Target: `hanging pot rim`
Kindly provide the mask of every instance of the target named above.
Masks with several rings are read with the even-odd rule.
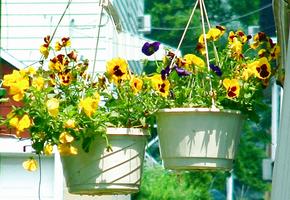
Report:
[[[239,114],[241,114],[243,113],[239,110],[225,109],[211,108],[199,107],[191,108],[182,107],[178,108],[168,108],[160,109],[156,112],[157,114],[162,113],[173,113],[190,112],[202,112],[219,113]]]
[[[124,135],[141,136],[148,136],[150,135],[148,129],[144,128],[121,128],[107,127],[107,129],[106,134],[109,135]]]

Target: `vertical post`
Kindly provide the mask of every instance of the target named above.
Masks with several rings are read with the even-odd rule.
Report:
[[[233,172],[231,172],[231,176],[227,178],[227,200],[233,200],[233,196],[234,184],[234,177]]]
[[[271,117],[272,115],[271,124],[271,160],[274,161],[275,159],[275,155],[277,143],[277,139],[279,126],[280,116],[280,102],[279,95],[280,91],[278,85],[275,83],[273,83],[272,90],[272,112]]]
[[[289,102],[290,96],[290,50],[289,46],[290,42],[290,34],[288,37],[288,52],[286,57],[285,68],[285,81],[284,85],[282,109],[281,118],[281,126],[278,137],[277,148],[275,159],[273,179],[272,188],[272,200],[286,200],[290,199],[290,189],[289,191],[290,183],[290,144],[289,146],[290,138],[290,100]],[[289,29],[289,24],[288,27]]]

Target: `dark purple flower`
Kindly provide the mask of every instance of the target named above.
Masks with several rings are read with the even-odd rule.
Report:
[[[161,76],[164,81],[168,75],[169,76],[171,69],[170,71],[170,66],[169,64],[166,68],[161,71]]]
[[[177,67],[177,66],[174,68],[179,76],[179,77],[191,75],[189,74],[192,74],[183,68]]]
[[[155,42],[151,43],[147,42],[143,45],[142,50],[142,51],[145,55],[150,56],[156,52],[159,48],[160,44],[160,42]]]
[[[211,71],[212,69],[216,74],[218,76],[222,76],[222,72],[220,68],[219,67],[214,65],[215,64],[210,64]]]

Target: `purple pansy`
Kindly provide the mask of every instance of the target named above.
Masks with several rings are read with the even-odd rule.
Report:
[[[218,76],[222,76],[222,72],[220,68],[217,66],[213,64],[210,64],[211,71],[212,69],[216,74]]]
[[[177,66],[176,65],[174,69],[176,70],[176,71],[179,77],[186,76],[190,75],[191,73],[183,68]]]
[[[163,80],[167,79],[165,78],[169,76],[171,69],[170,71],[170,66],[169,64],[166,68],[161,71],[161,76]]]
[[[142,50],[142,51],[145,55],[150,56],[156,52],[159,48],[160,44],[160,42],[155,42],[151,43],[147,42],[143,45]]]

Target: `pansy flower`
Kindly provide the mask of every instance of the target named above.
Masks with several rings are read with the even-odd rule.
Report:
[[[143,86],[143,82],[140,78],[134,77],[132,77],[130,81],[130,85],[134,93],[135,94],[136,94],[141,91]]]
[[[39,48],[41,54],[46,58],[48,57],[49,53],[50,36],[49,35],[45,37],[44,40],[45,43],[40,46],[40,50]]]
[[[53,146],[49,143],[45,145],[43,151],[44,154],[48,156],[52,154],[53,150]]]
[[[50,98],[52,99],[47,100],[46,105],[48,110],[48,114],[53,117],[56,117],[58,115],[59,111],[59,100],[55,98]]]
[[[264,32],[259,32],[254,36],[253,40],[254,42],[249,46],[253,49],[257,49],[263,42],[267,42],[268,41],[267,36]]]
[[[65,57],[63,54],[60,54],[58,55],[52,59],[51,58],[48,65],[50,70],[54,70],[58,72],[60,72],[64,71],[67,67],[69,62]]]
[[[162,80],[165,80],[169,75],[171,71],[170,66],[171,65],[167,65],[167,67],[165,69],[161,70],[161,76]]]
[[[68,119],[64,124],[64,128],[73,128],[71,129],[75,128],[76,124],[75,120],[73,119]]]
[[[211,64],[209,65],[211,70],[214,71],[217,76],[222,76],[222,72],[220,68],[217,66],[213,64]]]
[[[16,128],[17,131],[16,132],[17,136],[20,137],[20,134],[25,131],[23,130],[29,128],[31,125],[31,121],[28,115],[26,114],[21,118],[17,118],[19,117],[15,116],[9,120],[9,125],[10,125],[15,128]]]
[[[77,60],[77,55],[76,51],[72,50],[69,54],[66,55],[72,60],[76,62]]]
[[[72,75],[70,71],[71,70],[67,70],[63,72],[59,72],[58,75],[58,76],[60,80],[61,85],[67,86],[70,85],[73,79]]]
[[[231,53],[232,58],[236,59],[234,60],[239,60],[243,58],[243,54],[242,53],[243,49],[243,45],[242,42],[240,42],[237,38],[233,38],[233,42],[230,45],[230,47],[232,54]]]
[[[108,75],[110,80],[114,82],[115,84],[119,84],[122,80],[124,80],[128,78],[128,65],[127,61],[121,58],[114,58],[107,62],[106,67],[106,71]]]
[[[75,147],[70,143],[63,143],[65,144],[60,143],[59,145],[58,143],[58,150],[61,156],[62,155],[74,155],[78,154],[78,149]]]
[[[179,77],[186,76],[190,75],[192,73],[188,71],[184,68],[182,68],[177,66],[174,68],[177,73]]]
[[[142,51],[145,55],[150,56],[156,52],[159,48],[160,44],[160,42],[152,42],[154,43],[145,42],[142,48]]]
[[[69,47],[71,44],[70,38],[68,37],[63,37],[61,40],[61,42],[57,41],[55,45],[55,51],[59,51],[64,47]]]
[[[227,93],[227,98],[231,99],[235,98],[239,96],[240,88],[239,81],[236,79],[229,79],[227,78],[223,80],[223,85],[226,89]]]
[[[23,168],[28,171],[32,172],[37,170],[38,166],[38,164],[36,160],[32,157],[22,163]]]
[[[169,91],[170,85],[169,81],[167,79],[163,80],[161,76],[157,74],[152,77],[151,78],[151,82],[154,89],[160,94],[162,95],[160,96],[167,97],[169,95]]]
[[[276,59],[277,59],[280,54],[281,50],[279,45],[275,44],[271,50],[270,49],[270,53],[269,60]]]
[[[33,78],[32,82],[32,86],[36,88],[36,89],[40,91],[44,86],[45,82],[44,78],[40,76]]]
[[[5,75],[4,78],[3,85],[9,87],[9,94],[12,95],[13,100],[16,101],[20,101],[24,98],[25,94],[25,89],[26,91],[29,87],[29,79],[23,71],[19,71],[13,70],[13,73],[8,75]]]
[[[78,153],[78,149],[71,145],[73,144],[70,144],[74,141],[74,137],[67,132],[62,132],[60,136],[59,137],[60,144],[58,144],[58,150],[61,155],[76,155]]]
[[[258,61],[256,61],[254,66],[253,66],[255,69],[255,75],[260,79],[266,79],[270,77],[271,73],[271,68],[267,58],[265,57],[260,58]]]
[[[192,65],[196,66],[200,68],[204,68],[205,67],[205,63],[203,59],[193,54],[186,54],[184,57],[184,58],[186,61],[186,66],[191,65]]]
[[[222,28],[211,28],[206,35],[206,39],[210,41],[216,41],[223,35],[225,31],[224,32]]]
[[[79,107],[80,109],[84,111],[87,116],[90,117],[95,113],[98,107],[99,101],[100,100],[92,97],[87,97],[85,98],[80,100]]]

